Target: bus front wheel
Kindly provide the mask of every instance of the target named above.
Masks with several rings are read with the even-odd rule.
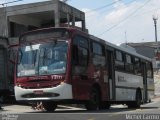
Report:
[[[90,99],[85,105],[87,110],[98,110],[99,108],[100,99],[100,95],[98,89],[94,88],[93,88],[90,94]]]
[[[43,102],[43,106],[46,111],[54,111],[56,108],[57,106],[58,105],[52,102]]]

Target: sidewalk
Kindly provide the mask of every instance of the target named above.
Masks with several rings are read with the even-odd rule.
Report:
[[[160,94],[156,94],[153,99],[157,99],[160,98]]]

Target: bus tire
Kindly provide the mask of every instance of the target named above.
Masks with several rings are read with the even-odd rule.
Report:
[[[136,94],[136,98],[134,102],[130,102],[128,105],[128,108],[140,108],[141,102],[142,99],[140,98],[142,97],[141,94],[140,90],[137,90]]]
[[[49,101],[51,102],[43,102],[43,106],[46,111],[55,111],[56,107],[57,109],[57,104],[54,104],[56,103]]]
[[[88,103],[85,104],[85,106],[87,110],[92,110],[90,111],[95,110],[99,110],[100,96],[99,90],[97,88],[93,88],[91,91],[90,96],[90,100],[86,102]]]
[[[139,91],[136,92],[136,97],[135,106],[136,108],[140,108],[141,104],[141,99],[142,101],[141,96],[141,92]]]
[[[104,110],[105,109],[109,109],[111,105],[110,103],[106,102],[101,102],[100,107],[99,109]]]

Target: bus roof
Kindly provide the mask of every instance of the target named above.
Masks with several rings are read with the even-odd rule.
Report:
[[[120,46],[118,46],[109,42],[106,41],[94,36],[90,35],[90,38],[97,41],[104,43],[106,43],[104,44],[113,48],[124,52],[135,56],[137,57],[151,62],[152,60],[152,59],[139,54],[135,51],[132,51],[124,47]]]

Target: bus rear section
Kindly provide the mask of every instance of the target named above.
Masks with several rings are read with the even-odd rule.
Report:
[[[124,49],[121,49],[117,50],[117,49],[114,51],[115,55],[115,79],[116,101],[121,101],[128,105],[128,107],[140,107],[141,104],[149,102],[153,97],[154,95],[154,86],[153,71],[152,62],[149,58],[142,56],[138,54],[134,51],[131,52]]]

